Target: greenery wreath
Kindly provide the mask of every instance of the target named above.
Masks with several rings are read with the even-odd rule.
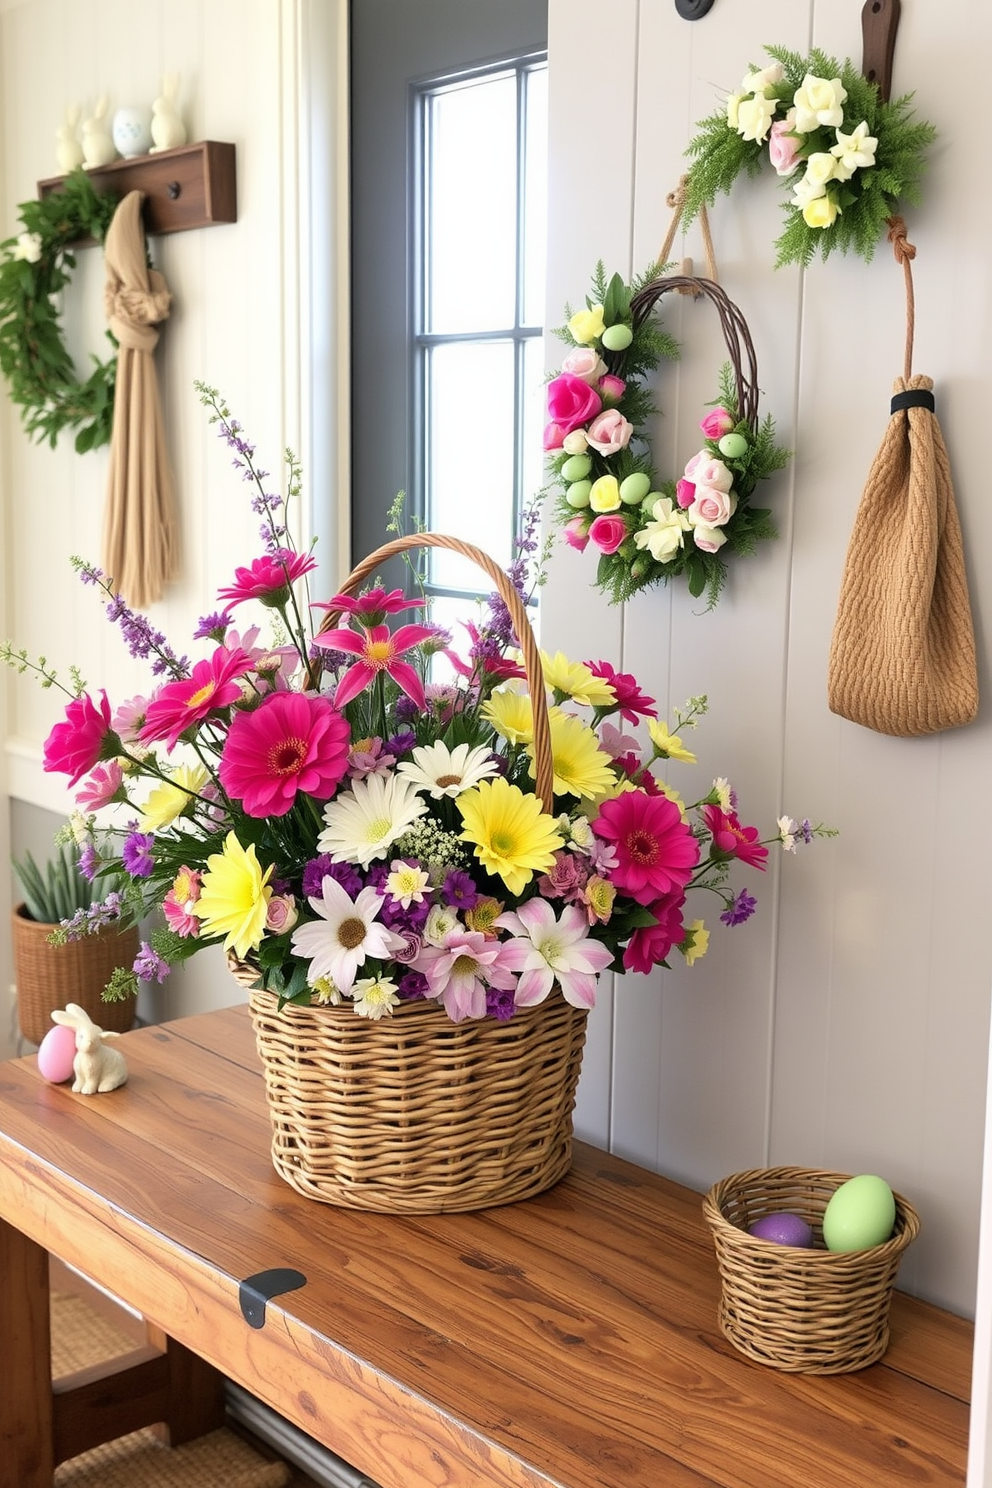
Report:
[[[776,267],[793,261],[807,266],[818,251],[825,260],[833,249],[853,250],[870,262],[887,221],[896,212],[900,199],[918,205],[925,150],[936,137],[934,126],[912,118],[910,93],[890,102],[846,59],[842,64],[815,48],[806,57],[779,47],[765,47],[773,62],[761,70],[750,69],[725,105],[701,122],[685,153],[694,159],[687,180],[684,222],[688,224],[704,204],[712,205],[718,192],[728,193],[742,170],[754,177],[767,159],[793,196],[784,206],[786,225],[776,244]]]
[[[116,341],[106,332],[115,352],[106,362],[93,357],[95,367],[86,381],[79,380],[64,340],[60,316],[60,294],[69,283],[76,259],[71,246],[84,237],[103,241],[117,205],[116,197],[98,194],[81,167],[67,177],[63,188],[40,200],[21,203],[18,212],[24,231],[0,244],[0,370],[8,382],[11,401],[19,406],[27,434],[54,447],[63,428],[77,429],[74,446],[79,454],[109,442],[112,424],[116,367]]]
[[[756,355],[743,315],[714,280],[683,276],[657,277],[657,266],[628,285],[616,274],[608,281],[601,261],[597,266],[588,303],[555,333],[572,348],[547,386],[549,415],[544,441],[557,494],[553,516],[569,546],[582,551],[591,543],[600,552],[596,583],[614,605],[623,603],[638,591],[683,575],[692,596],[707,595],[707,608],[714,607],[727,577],[726,553],[749,554],[760,540],[777,536],[770,510],[750,504],[757,485],[787,463],[791,453],[776,446],[771,415],[759,423]],[[658,481],[643,426],[655,410],[642,378],[656,369],[663,357],[677,358],[680,348],[651,318],[658,300],[672,289],[705,295],[718,309],[730,359],[720,372],[718,399],[700,423],[703,439],[678,480]]]

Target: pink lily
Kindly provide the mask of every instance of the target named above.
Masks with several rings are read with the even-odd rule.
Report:
[[[360,633],[349,629],[333,629],[314,636],[314,644],[333,650],[343,651],[359,658],[342,676],[336,688],[334,706],[339,710],[379,676],[384,671],[421,710],[426,703],[422,681],[413,666],[400,660],[401,655],[436,634],[430,626],[406,625],[392,632],[383,624]]]

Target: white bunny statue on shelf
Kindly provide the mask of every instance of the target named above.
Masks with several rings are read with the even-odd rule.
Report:
[[[153,114],[151,124],[151,132],[153,143],[150,154],[179,147],[186,143],[187,132],[177,110],[179,87],[179,75],[173,73],[163,75],[161,94],[153,101]]]
[[[83,165],[87,170],[109,164],[116,158],[118,153],[110,131],[110,122],[107,117],[108,98],[103,94],[97,101],[92,115],[83,121],[82,132]]]
[[[51,1013],[52,1022],[73,1028],[75,1035],[76,1052],[73,1064],[74,1080],[71,1088],[74,1092],[86,1095],[109,1092],[123,1085],[128,1077],[127,1065],[120,1051],[109,1046],[105,1041],[119,1037],[117,1033],[110,1031],[105,1032],[93,1023],[88,1013],[80,1005],[69,1003],[64,1010],[55,1009]]]
[[[77,128],[80,116],[80,109],[77,104],[67,108],[64,122],[58,126],[56,133],[56,156],[59,172],[65,176],[83,162],[83,151],[77,136]]]

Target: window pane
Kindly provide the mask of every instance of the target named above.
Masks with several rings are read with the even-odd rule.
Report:
[[[514,469],[514,357],[512,341],[477,343],[454,343],[435,347],[427,359],[428,446],[427,451],[428,491],[427,522],[432,530],[455,535],[481,548],[504,567],[511,559]],[[485,575],[466,560],[442,550],[432,551],[431,578],[438,585],[478,591],[487,587]]]
[[[514,326],[515,317],[517,127],[515,74],[508,74],[436,94],[430,100],[427,139],[427,240],[430,246],[427,279],[427,331],[445,334]]]
[[[546,414],[546,381],[544,373],[544,350],[541,338],[535,337],[524,342],[524,370],[522,448],[522,493],[524,506],[537,495],[546,482],[545,457],[543,446],[543,432]]]
[[[547,173],[547,67],[541,67],[525,74],[525,157],[523,298],[522,321],[528,326],[542,325],[544,316],[546,249]]]

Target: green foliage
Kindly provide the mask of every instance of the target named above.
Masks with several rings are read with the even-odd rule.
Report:
[[[31,919],[38,922],[51,925],[70,918],[78,909],[87,909],[94,901],[93,885],[83,876],[78,867],[75,843],[65,842],[41,869],[30,852],[26,852],[21,860],[14,860],[13,865],[23,888],[25,906]]]
[[[62,430],[75,430],[75,448],[80,454],[110,441],[116,369],[116,341],[107,331],[113,354],[104,362],[93,356],[93,368],[86,379],[80,381],[64,341],[60,316],[60,298],[76,265],[74,245],[84,238],[103,240],[117,204],[115,198],[97,193],[81,167],[67,177],[63,188],[40,200],[24,202],[17,208],[24,233],[0,243],[0,371],[7,381],[10,400],[20,408],[23,425],[31,437],[54,447]],[[19,254],[24,250],[39,252],[35,262]],[[30,244],[18,241],[32,235]]]
[[[807,266],[818,253],[825,261],[833,251],[853,252],[869,262],[886,230],[887,220],[900,210],[900,203],[919,204],[926,149],[936,137],[934,126],[913,118],[911,93],[890,102],[880,98],[877,86],[867,80],[848,59],[841,63],[814,47],[806,57],[772,45],[764,50],[783,67],[783,80],[763,90],[776,101],[776,119],[784,119],[806,75],[831,80],[839,77],[846,92],[840,129],[847,135],[864,122],[869,137],[877,140],[873,165],[855,169],[849,180],[829,180],[825,193],[839,208],[835,220],[827,227],[809,226],[791,194],[804,173],[809,155],[829,153],[838,142],[836,129],[824,126],[794,137],[800,142],[797,168],[782,180],[790,199],[783,204],[784,225],[776,244],[776,267],[792,262]],[[692,159],[686,186],[684,221],[688,224],[704,205],[712,205],[718,194],[728,194],[741,172],[755,177],[767,158],[767,141],[746,140],[729,122],[726,106],[701,121],[685,153]]]

